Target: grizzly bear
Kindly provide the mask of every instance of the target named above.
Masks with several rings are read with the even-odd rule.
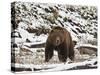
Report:
[[[61,62],[66,62],[66,61],[68,57],[72,60],[74,60],[74,48],[71,35],[70,34],[65,28],[57,26],[58,27],[54,27],[49,34],[49,35],[46,42],[45,53],[45,62],[47,62],[52,58],[54,50],[56,50],[58,54],[58,57]]]

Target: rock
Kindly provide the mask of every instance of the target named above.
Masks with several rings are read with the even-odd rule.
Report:
[[[81,54],[85,54],[92,55],[94,54],[97,55],[97,49],[92,47],[86,47],[82,46],[78,48],[78,49]]]

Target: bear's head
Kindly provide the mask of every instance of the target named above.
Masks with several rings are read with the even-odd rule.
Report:
[[[63,43],[64,39],[64,32],[63,28],[59,27],[54,27],[51,31],[49,35],[49,40],[48,38],[49,43],[50,43],[54,46],[58,46]]]

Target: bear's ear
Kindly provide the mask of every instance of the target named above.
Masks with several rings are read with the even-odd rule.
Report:
[[[73,45],[75,46],[77,43],[77,41],[73,40]]]
[[[52,29],[50,33],[53,33],[55,31],[53,30]]]

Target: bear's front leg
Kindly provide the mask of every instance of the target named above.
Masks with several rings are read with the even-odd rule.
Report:
[[[66,62],[67,58],[67,54],[66,50],[64,50],[60,49],[58,52],[58,57],[61,62]]]
[[[53,46],[46,46],[45,51],[45,62],[47,62],[52,58],[53,54],[53,48],[49,48]]]
[[[75,52],[74,51],[74,47],[71,45],[69,49],[69,57],[73,62],[74,60]]]

